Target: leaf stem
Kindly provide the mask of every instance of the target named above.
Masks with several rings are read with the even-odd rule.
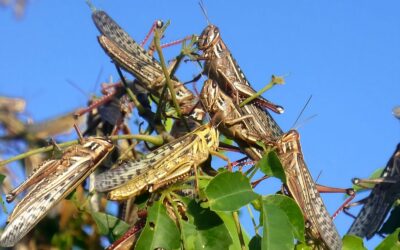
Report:
[[[108,137],[110,140],[115,141],[123,139],[134,139],[144,141],[146,141],[155,145],[162,145],[164,141],[162,136],[158,135],[159,136],[154,136],[139,134],[130,134],[126,135],[120,135],[112,136]],[[18,155],[13,157],[6,160],[0,161],[0,166],[2,166],[11,162],[23,159],[29,156],[50,151],[54,149],[54,145],[49,145],[51,146],[48,146],[32,150],[29,151]],[[63,148],[78,144],[78,140],[74,140],[66,142],[58,144],[57,145],[61,148]]]
[[[165,197],[171,205],[172,207],[177,220],[176,219],[180,232],[181,240],[183,244],[184,248],[185,250],[187,245],[185,238],[183,234],[183,229],[181,223],[181,219],[180,214],[177,207],[170,194],[171,193],[167,193]]]
[[[281,77],[272,76],[272,78],[270,82],[264,87],[259,91],[253,95],[249,97],[242,102],[241,102],[239,106],[242,107],[249,103],[260,96],[265,92],[270,89],[275,85],[279,84],[283,84],[284,83],[284,79]]]
[[[239,220],[238,212],[236,211],[232,213],[233,215],[233,216],[237,230],[239,239],[241,246],[242,250],[246,250],[246,246],[244,241],[243,234]]]
[[[158,29],[155,29],[154,38],[154,44],[156,48],[157,52],[159,56],[160,62],[163,72],[165,76],[166,83],[170,92],[173,104],[174,104],[176,111],[178,115],[184,122],[185,126],[189,129],[189,127],[185,119],[183,119],[181,110],[178,102],[176,98],[176,95],[174,87],[170,78],[170,73],[169,75],[168,69],[165,62],[164,55],[163,55],[160,43],[160,32],[162,32]]]
[[[257,226],[253,213],[249,204],[246,206],[252,222],[255,232],[256,235],[259,235]]]

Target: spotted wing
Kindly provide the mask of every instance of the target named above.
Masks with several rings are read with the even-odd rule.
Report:
[[[48,211],[73,190],[91,173],[93,163],[90,156],[85,157],[76,157],[80,159],[71,159],[71,166],[66,168],[62,167],[57,169],[55,173],[48,177],[43,179],[32,188],[16,207],[10,216],[9,221],[0,238],[0,246],[6,247],[10,247],[14,245],[26,235],[48,212]]]
[[[95,190],[102,192],[109,191],[113,189],[117,188],[125,184],[132,179],[142,175],[151,169],[157,168],[157,166],[161,165],[172,158],[178,158],[185,149],[190,147],[195,141],[197,137],[196,135],[192,133],[180,138],[157,149],[146,155],[144,159],[132,161],[125,162],[116,167],[97,176],[95,182]]]

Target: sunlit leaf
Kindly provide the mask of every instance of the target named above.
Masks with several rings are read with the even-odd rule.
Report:
[[[1,195],[0,196],[0,201],[2,209],[3,212],[7,214],[8,213],[3,199]],[[4,179],[7,177],[4,175],[0,174],[0,185],[2,185],[4,181]]]
[[[279,207],[268,203],[263,201],[262,219],[263,223],[263,237],[261,245],[261,249],[266,250],[278,249],[283,250],[292,250],[294,247],[294,242],[293,227],[290,223],[289,219],[285,212]]]
[[[165,127],[167,131],[171,131],[173,124],[173,119],[171,118],[167,118],[165,122]]]
[[[286,196],[282,195],[269,195],[262,198],[263,205],[267,205],[265,204],[276,206],[284,211],[292,227],[292,231],[295,238],[303,242],[305,241],[304,234],[304,218],[302,213],[299,207],[296,202],[292,199]]]
[[[400,245],[399,238],[400,228],[398,228],[394,233],[387,236],[376,248],[376,250],[396,250],[400,249]]]
[[[240,172],[231,173],[233,172],[224,172],[219,174],[211,180],[205,191],[207,197],[210,205],[211,210],[216,211],[235,211],[247,204],[259,196],[252,190],[249,179]]]
[[[220,137],[220,140],[224,143],[228,145],[233,145],[234,143],[234,141],[233,140],[228,138],[223,135]]]
[[[268,153],[264,154],[260,161],[257,164],[260,168],[263,173],[269,176],[278,178],[283,182],[281,183],[286,183],[286,177],[281,163],[275,151],[269,151]]]
[[[180,234],[178,229],[176,225],[173,220],[169,217],[163,204],[159,200],[150,207],[148,211],[148,215],[145,227],[140,235],[137,243],[135,249],[147,249],[152,250],[157,248],[172,249],[176,249],[180,248]]]
[[[302,242],[303,243],[296,244],[295,249],[296,250],[312,250],[312,247],[308,245],[307,244]]]
[[[343,242],[342,249],[345,250],[366,250],[366,249],[361,238],[353,235],[345,235],[343,238]]]
[[[234,243],[230,245],[229,250],[241,250],[241,246],[239,237],[234,219],[232,212],[216,212],[223,221]],[[247,233],[245,231],[243,227],[241,227],[245,245],[248,245],[250,240]]]

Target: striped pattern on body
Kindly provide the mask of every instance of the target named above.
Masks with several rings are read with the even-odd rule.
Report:
[[[372,238],[382,225],[384,220],[391,209],[395,201],[400,198],[400,144],[398,144],[395,151],[388,162],[380,177],[383,178],[381,183],[376,184],[367,198],[365,203],[347,233],[348,234],[356,235],[362,238],[366,237],[368,239]]]
[[[153,191],[163,186],[176,182],[176,180],[185,178],[193,168],[198,166],[207,160],[211,151],[216,151],[219,141],[218,142],[219,132],[210,124],[206,124],[187,134],[157,149],[146,155],[143,159],[125,162],[112,169],[101,174],[96,177],[95,186],[96,190],[101,192],[110,191],[108,198],[114,200],[124,200],[142,193],[146,191]]]
[[[286,186],[288,190],[301,209],[306,221],[310,225],[306,231],[309,238],[314,241],[315,247],[318,249],[327,249],[338,250],[342,249],[342,242],[337,230],[328,212],[318,191],[315,183],[305,163],[302,152],[300,142],[300,136],[296,130],[291,130],[282,136],[276,143],[277,151],[286,175]]]
[[[12,192],[7,198],[10,200],[14,199],[14,196],[25,189],[30,188],[28,192],[25,196],[14,209],[3,232],[0,237],[0,246],[7,247],[13,246],[25,236],[49,211],[53,207],[62,199],[74,190],[99,165],[112,150],[114,145],[110,142],[100,138],[88,138],[83,140],[82,144],[69,147],[65,151],[60,159],[47,161],[38,168],[35,171],[26,181],[21,184],[22,189],[18,187],[16,192]],[[32,177],[36,180],[32,182]]]
[[[215,80],[230,96],[235,97],[236,104],[239,105],[242,99],[244,99],[254,95],[256,92],[251,86],[241,69],[224,42],[221,37],[219,29],[214,25],[208,25],[201,34],[198,39],[198,48],[204,52],[200,59],[205,59],[204,69],[203,73],[209,78]],[[284,112],[283,108],[260,96],[251,102],[265,107],[279,114]]]
[[[159,62],[142,47],[138,44],[105,12],[96,10],[92,13],[92,18],[96,26],[102,35],[98,37],[99,43],[105,52],[115,63],[138,79],[139,83],[153,94],[159,98],[161,97],[165,83],[165,77],[161,66]],[[202,120],[205,115],[201,108],[195,107],[198,101],[195,95],[183,84],[175,78],[170,80],[172,80],[177,99],[183,114],[186,115],[190,115],[196,108],[195,116],[196,114],[195,120]],[[168,91],[167,98],[172,104],[172,100]]]

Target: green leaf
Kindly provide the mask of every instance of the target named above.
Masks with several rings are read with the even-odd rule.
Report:
[[[313,250],[311,249],[313,248],[305,243],[298,243],[300,244],[296,244],[295,249],[296,250]]]
[[[111,234],[114,238],[118,238],[122,236],[130,227],[127,223],[113,216],[104,213],[98,212],[92,212],[91,214],[98,227],[99,233],[105,235],[107,235]]]
[[[173,126],[173,119],[171,118],[167,118],[165,121],[165,125],[166,131],[171,131],[171,130]]]
[[[392,234],[391,234],[384,239],[376,248],[376,250],[396,250],[400,249],[400,245],[399,238],[400,228],[399,228]]]
[[[178,229],[176,225],[172,219],[167,215],[166,209],[163,204],[159,201],[157,201],[149,208],[148,212],[148,216],[145,227],[140,235],[137,243],[135,249],[141,250],[146,249],[152,250],[157,248],[172,249],[176,249],[180,248],[180,234]]]
[[[262,208],[262,204],[260,199],[255,199],[257,200],[253,200],[251,203],[254,209],[260,212],[261,212]]]
[[[187,206],[187,212],[188,220],[186,221],[181,220],[182,228],[182,232],[185,246],[184,249],[206,249],[210,250],[229,249],[233,242],[230,233],[227,228],[227,224],[214,212],[207,208],[203,208],[197,203],[192,199]]]
[[[3,183],[5,178],[6,178],[6,176],[2,174],[0,174],[0,184],[2,184]]]
[[[241,250],[241,246],[238,233],[237,231],[236,224],[234,220],[233,215],[231,212],[216,212],[223,221],[228,230],[229,233],[233,241],[233,244],[228,248],[231,250]],[[245,244],[248,245],[250,240],[247,233],[245,232],[243,226],[242,228],[242,232]]]
[[[287,215],[279,206],[269,204],[269,201],[265,202],[263,198],[262,210],[263,232],[263,237],[262,242],[261,249],[266,250],[271,250],[276,249],[285,250],[283,249],[292,250],[294,247],[294,241],[293,228]]]
[[[220,140],[222,142],[228,145],[233,145],[234,143],[234,141],[233,140],[228,138],[223,135],[221,135]]]
[[[366,249],[361,238],[353,235],[345,235],[343,239],[343,243],[342,250],[366,250]]]
[[[257,235],[255,235],[251,240],[248,245],[249,249],[250,250],[261,250],[261,243],[262,239],[261,236]]]
[[[264,152],[267,151],[267,148],[265,144],[261,141],[256,141],[256,144],[263,149]]]
[[[295,238],[302,242],[305,242],[304,233],[305,235],[304,228],[304,217],[299,207],[295,201],[289,197],[282,195],[269,195],[263,197],[262,200],[263,204],[273,205],[278,207],[284,211],[292,227],[292,231]]]
[[[392,233],[399,227],[400,227],[400,206],[398,205],[393,208],[388,219],[386,221],[380,230],[379,233],[387,234],[391,234]]]
[[[7,214],[8,213],[7,208],[6,209],[5,203],[1,195],[0,196],[0,201],[2,209],[3,212]],[[2,185],[4,181],[4,179],[7,177],[4,175],[0,174],[0,185]]]
[[[247,204],[258,197],[260,196],[254,192],[251,187],[249,179],[240,172],[231,173],[233,172],[224,172],[219,174],[211,180],[205,190],[205,193],[208,199],[210,206],[211,210],[216,211],[235,211]]]
[[[286,178],[284,170],[280,161],[275,151],[269,151],[268,153],[264,154],[260,161],[256,164],[261,170],[263,173],[269,176],[278,178],[283,182],[281,183],[286,183]]]

